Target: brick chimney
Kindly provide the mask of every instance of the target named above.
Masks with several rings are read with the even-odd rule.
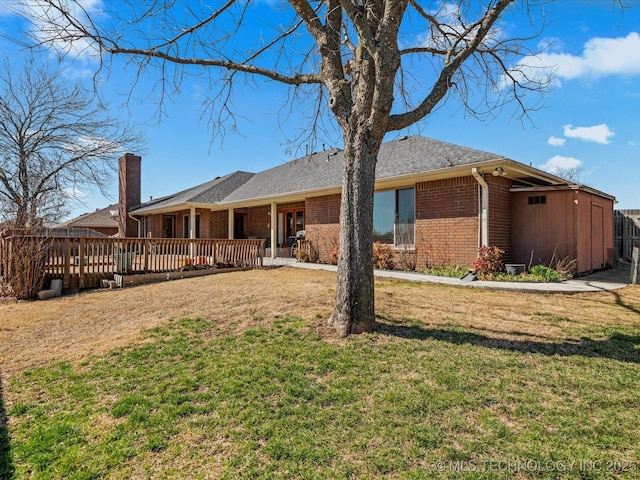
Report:
[[[141,157],[127,153],[119,159],[119,237],[138,237],[138,223],[127,215],[133,206],[134,207],[141,203]]]

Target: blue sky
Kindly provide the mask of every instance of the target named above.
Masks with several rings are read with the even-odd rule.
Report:
[[[449,101],[417,126],[389,136],[417,134],[502,155],[553,172],[557,166],[565,168],[580,167],[582,182],[613,195],[618,199],[617,208],[640,208],[640,161],[640,6],[622,11],[612,0],[560,0],[544,6],[548,25],[532,43],[533,50],[540,44],[550,44],[543,55],[526,59],[527,65],[554,67],[553,90],[543,98],[542,105],[525,119],[514,118],[512,109],[507,108],[490,120],[480,121],[466,116],[455,101]],[[165,115],[159,121],[152,91],[153,73],[140,79],[132,95],[128,96],[135,73],[132,69],[114,68],[100,86],[101,95],[110,102],[113,114],[144,131],[148,148],[143,157],[143,200],[168,194],[236,170],[257,171],[278,165],[304,153],[304,145],[291,146],[286,142],[302,124],[303,118],[294,112],[286,121],[282,104],[285,94],[281,87],[259,80],[255,87],[247,86],[233,101],[238,114],[238,131],[228,128],[225,135],[213,137],[207,126],[207,113],[203,113],[203,93],[207,93],[208,83],[197,77],[183,82],[180,92],[164,105]],[[89,82],[97,64],[89,57],[81,56],[61,64],[65,77]],[[0,32],[5,36],[20,37],[28,27],[6,8],[11,0],[0,0]],[[73,208],[73,216],[116,201],[117,187],[114,175],[111,199],[84,191],[83,204]],[[526,17],[511,15],[500,26],[509,35],[525,29]],[[21,48],[0,36],[0,51],[13,56]],[[326,139],[326,147],[337,146],[336,136]],[[87,5],[100,9],[101,0],[88,0]],[[53,57],[43,54],[40,61],[56,62]]]

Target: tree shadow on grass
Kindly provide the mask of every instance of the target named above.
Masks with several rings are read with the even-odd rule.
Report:
[[[426,328],[418,326],[394,325],[383,323],[378,323],[376,329],[379,333],[404,338],[422,340],[432,339],[459,345],[469,344],[489,348],[513,351],[525,353],[534,353],[552,356],[581,356],[595,358],[606,358],[633,363],[640,363],[640,335],[628,335],[616,333],[605,339],[594,340],[588,337],[583,337],[579,339],[566,339],[556,342],[547,341],[508,339],[490,336],[472,332],[439,328]]]
[[[630,311],[639,315],[640,315],[640,309],[634,305],[632,304],[625,303],[620,294],[616,291],[612,291],[610,292],[615,298],[616,304]]]
[[[5,480],[13,479],[14,470],[10,454],[10,443],[6,412],[3,393],[2,376],[0,372],[0,479]]]

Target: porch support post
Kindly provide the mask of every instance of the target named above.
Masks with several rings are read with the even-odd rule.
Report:
[[[190,207],[189,232],[189,238],[192,239],[196,238],[196,232],[195,228],[196,220],[196,208],[194,207]]]
[[[196,208],[192,206],[190,207],[189,224],[189,239],[196,239],[196,231],[195,227],[196,221]],[[190,252],[189,254],[191,259],[195,259],[195,245],[192,243],[190,243]]]
[[[234,209],[229,207],[228,212],[228,239],[233,239],[234,237]]]
[[[270,240],[271,248],[271,258],[276,258],[277,254],[277,206],[276,202],[271,202],[270,219],[270,233],[271,239]]]

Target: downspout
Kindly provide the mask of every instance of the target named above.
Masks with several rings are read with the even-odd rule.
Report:
[[[481,201],[479,207],[480,225],[481,233],[481,246],[489,246],[489,221],[488,217],[489,195],[488,185],[481,174],[479,174],[477,168],[473,166],[472,170],[472,174],[480,186],[481,190]]]
[[[141,236],[141,220],[136,218],[129,213],[127,213],[128,217],[137,222],[137,226],[138,238],[142,237]]]

